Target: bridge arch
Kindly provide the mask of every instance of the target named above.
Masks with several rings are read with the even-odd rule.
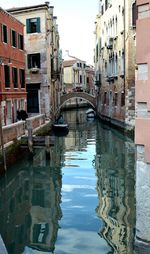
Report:
[[[60,96],[60,103],[59,108],[61,109],[62,106],[69,100],[74,98],[78,98],[86,100],[93,108],[96,108],[96,97],[84,92],[70,92],[72,93],[67,93]]]

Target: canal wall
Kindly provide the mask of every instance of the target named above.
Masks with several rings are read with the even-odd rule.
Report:
[[[15,123],[10,125],[4,126],[2,128],[3,143],[4,145],[8,144],[8,145],[12,143],[15,140],[20,138],[24,135],[27,135],[28,133],[28,129],[30,125],[30,129],[31,127],[34,134],[36,130],[42,127],[46,124],[45,117],[45,115],[42,114],[32,117],[26,119],[26,121],[19,121]],[[2,145],[2,136],[0,139],[0,145]]]

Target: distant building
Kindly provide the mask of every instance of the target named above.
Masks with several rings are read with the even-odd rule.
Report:
[[[95,79],[94,81],[95,75],[95,71],[94,67],[90,65],[86,65],[86,92],[92,95],[95,95]]]
[[[32,114],[36,114],[40,113],[45,114],[46,117],[50,118],[55,112],[57,107],[59,90],[60,90],[60,81],[61,55],[59,49],[59,36],[57,24],[56,22],[57,18],[53,14],[53,6],[49,6],[49,1],[44,4],[39,5],[26,7],[14,8],[7,10],[24,24],[25,43],[26,57],[26,73],[27,95],[27,107],[28,113]]]
[[[98,112],[101,118],[121,127],[121,128],[134,129],[135,111],[134,101],[135,91],[135,31],[136,9],[135,1],[131,0],[125,0],[111,1],[99,0],[99,10],[95,24],[95,60],[96,80],[96,84],[98,88]]]
[[[94,93],[94,70],[93,66],[88,65],[87,66],[86,61],[84,61],[75,57],[68,55],[64,60],[63,64],[64,70],[64,83],[65,91],[68,92],[75,91],[79,91],[90,92],[90,91]]]
[[[84,61],[80,59],[73,56],[71,56],[68,54],[65,58],[63,63],[64,79],[64,87],[63,91],[64,93],[77,92],[85,92],[95,95],[95,91],[94,76],[95,74],[94,67],[86,64],[86,61]],[[66,103],[69,104],[75,105],[79,104],[83,104],[84,105],[88,103],[84,100],[80,99],[75,98],[77,99],[72,99]]]
[[[24,39],[24,25],[15,18],[12,15],[0,8],[0,22],[1,26],[0,35],[0,100],[2,113],[1,115],[2,125],[7,125],[13,123],[17,121],[17,110],[26,110],[26,96],[25,73],[25,62]]]

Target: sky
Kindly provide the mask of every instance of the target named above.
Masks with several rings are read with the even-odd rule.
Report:
[[[69,50],[69,54],[87,62],[87,64],[93,64],[93,59],[94,51],[93,53],[94,45],[94,31],[95,27],[94,24],[96,17],[97,12],[98,14],[98,0],[51,0],[50,3],[51,6],[54,6],[54,15],[57,16],[57,21],[59,30],[60,38],[60,47],[63,51],[64,56],[67,50]],[[0,6],[4,9],[15,7],[27,6],[41,4],[46,2],[42,0],[25,0],[25,3],[21,0],[0,0]]]

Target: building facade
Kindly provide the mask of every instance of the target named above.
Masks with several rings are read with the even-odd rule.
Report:
[[[86,64],[86,62],[73,56],[67,55],[66,60],[65,58],[63,63],[64,81],[64,86],[63,93],[80,92],[85,92],[95,96],[95,87],[94,78],[95,74],[94,67]],[[75,106],[86,106],[87,104],[88,103],[84,100],[79,98],[75,98],[67,101],[67,107],[68,105]]]
[[[126,1],[122,0],[117,0],[113,1],[109,0],[105,1],[103,0],[99,0],[99,10],[95,24],[95,57],[96,83],[98,90],[97,104],[98,106],[98,112],[101,118],[121,127],[121,128],[134,129],[135,109],[134,105],[135,85],[135,13],[136,9],[135,1],[131,0]]]
[[[13,123],[17,121],[17,110],[26,110],[26,96],[25,73],[25,62],[24,39],[24,25],[11,15],[7,12],[0,8],[0,22],[1,26],[0,33],[0,93],[1,113],[1,117],[2,125],[7,125]]]
[[[95,90],[94,77],[95,72],[94,71],[94,67],[90,65],[87,65],[85,61],[82,60],[75,57],[71,56],[68,54],[63,63],[64,73],[64,84],[65,92],[80,91],[88,92],[89,93],[94,94]]]
[[[60,63],[59,40],[59,36],[57,22],[57,18],[53,14],[53,6],[49,6],[49,1],[44,4],[39,5],[26,7],[14,8],[7,10],[24,24],[25,43],[26,57],[26,74],[27,96],[27,110],[29,114],[44,114],[48,118],[52,117],[56,110],[58,98],[57,99],[57,94],[59,90],[60,70]]]
[[[137,150],[136,171],[136,198],[137,202],[136,223],[136,253],[150,253],[150,229],[149,225],[150,209],[150,198],[149,200],[150,190],[149,182],[150,176],[150,136],[149,132],[150,128],[150,94],[149,90],[150,74],[150,52],[149,41],[148,39],[150,35],[150,0],[137,0],[138,14],[137,28],[136,32],[137,50],[137,56],[136,63],[137,61],[136,80],[135,94],[136,106],[136,110],[135,133],[135,141]]]

